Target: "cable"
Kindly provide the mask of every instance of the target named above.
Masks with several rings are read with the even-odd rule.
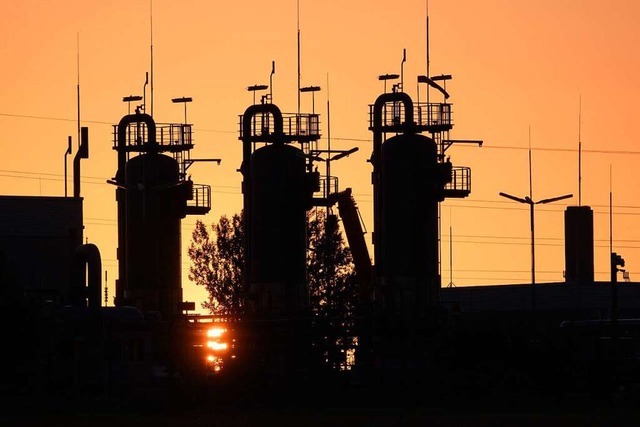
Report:
[[[47,116],[41,116],[18,114],[4,113],[0,113],[0,116],[18,118],[32,119],[45,120],[57,121],[74,122],[74,123],[78,120],[75,118],[72,119],[68,118],[63,118]],[[113,123],[99,121],[89,120],[82,120],[83,123],[88,123],[106,125],[113,125]]]
[[[0,113],[0,116],[16,118],[74,122],[78,119],[54,117],[50,116],[41,116],[22,114],[4,113]],[[627,155],[640,155],[640,151],[628,150],[607,150],[581,149],[582,153],[604,154]],[[579,150],[572,148],[542,147],[532,147],[531,150],[536,151],[562,152],[573,153]],[[528,147],[500,145],[483,144],[482,149],[496,149],[519,150],[528,150]],[[371,142],[372,139],[343,137],[333,137],[334,140],[356,142]],[[212,129],[200,128],[194,128],[195,131],[233,134],[237,134],[236,131]],[[115,123],[93,120],[83,120],[84,123],[88,123],[113,126]]]

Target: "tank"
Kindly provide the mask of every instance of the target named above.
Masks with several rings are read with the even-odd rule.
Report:
[[[307,306],[306,271],[306,212],[309,206],[311,196],[307,184],[304,155],[301,150],[292,146],[279,143],[261,147],[252,153],[250,161],[251,175],[252,179],[250,183],[251,205],[249,255],[251,259],[249,275],[249,281],[257,313],[282,314],[295,312]]]
[[[130,158],[125,167],[126,205],[126,229],[125,231],[126,276],[125,301],[143,311],[158,311],[164,319],[178,313],[178,305],[182,300],[181,277],[181,234],[180,221],[184,214],[185,198],[180,196],[178,163],[175,159],[161,154],[149,153]]]
[[[587,206],[569,206],[565,211],[564,217],[565,223],[565,278],[566,282],[586,283],[592,283],[594,280],[594,247],[593,224],[593,212],[591,208]]]
[[[431,138],[417,134],[402,134],[390,138],[383,143],[381,150],[380,197],[381,252],[382,258],[380,268],[386,307],[393,312],[411,318],[421,317],[424,308],[439,302],[440,284],[438,269],[438,202],[441,196],[442,179],[439,175],[436,144]]]

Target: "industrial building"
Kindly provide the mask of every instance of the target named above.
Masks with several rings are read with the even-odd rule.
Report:
[[[83,230],[83,220],[82,199],[73,197],[0,196],[0,253],[2,253],[4,271],[10,271],[11,279],[5,276],[5,280],[11,280],[12,285],[25,291],[30,300],[44,301],[49,300],[59,305],[70,303],[70,293],[71,275],[75,250],[82,244]]]
[[[164,385],[176,378],[192,381],[225,378],[226,385],[288,388],[320,383],[329,387],[358,384],[387,393],[394,387],[423,387],[434,392],[445,382],[453,389],[468,380],[459,376],[460,370],[477,376],[476,387],[491,387],[496,377],[505,385],[517,377],[542,386],[574,360],[587,360],[588,367],[566,382],[595,381],[589,369],[624,361],[625,371],[608,372],[610,384],[618,385],[623,373],[627,381],[640,383],[640,360],[635,356],[640,348],[640,328],[633,319],[640,318],[640,285],[629,282],[617,283],[618,267],[625,266],[618,254],[611,254],[612,282],[593,282],[593,214],[588,206],[569,207],[565,214],[566,282],[443,288],[440,270],[440,203],[449,198],[466,198],[471,192],[471,167],[454,166],[447,150],[456,143],[481,145],[483,141],[451,139],[452,107],[446,87],[451,75],[417,77],[427,88],[427,102],[415,101],[404,90],[403,75],[384,74],[385,90],[369,108],[369,128],[372,132],[373,260],[369,256],[363,224],[351,189],[340,189],[338,177],[331,175],[331,163],[358,149],[338,150],[320,144],[320,115],[315,113],[283,113],[268,94],[239,116],[245,265],[242,277],[242,312],[224,318],[187,316],[184,312],[194,304],[183,301],[181,277],[181,221],[188,215],[203,215],[211,210],[211,186],[193,183],[186,170],[196,161],[218,161],[192,158],[192,125],[185,123],[159,124],[139,106],[114,126],[113,148],[117,154],[117,168],[113,178],[118,214],[118,271],[114,307],[102,307],[101,256],[97,246],[83,242],[83,219],[79,159],[88,157],[88,130],[75,159],[73,197],[0,197],[0,254],[6,313],[19,317],[29,328],[23,339],[34,338],[19,371],[34,389],[104,392]],[[327,223],[336,228],[339,220],[332,208],[336,205],[353,256],[359,297],[351,346],[356,362],[347,373],[328,363],[319,343],[327,341],[326,324],[310,310],[307,270],[307,212],[314,207],[327,209]],[[387,93],[386,81],[401,78]],[[433,88],[441,99],[435,103],[428,91]],[[270,86],[254,85],[249,91],[266,90]],[[539,364],[519,363],[538,356]],[[462,359],[475,351],[473,364]],[[298,88],[313,93],[320,87]]]

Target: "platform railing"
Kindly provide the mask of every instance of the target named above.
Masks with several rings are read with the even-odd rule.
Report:
[[[471,191],[471,171],[470,167],[462,166],[453,166],[451,173],[451,181],[445,185],[445,191],[465,192],[468,193]]]
[[[192,199],[187,201],[187,207],[197,208],[210,209],[211,205],[211,186],[204,184],[193,184],[192,195]]]
[[[433,129],[434,131],[447,130],[453,126],[452,113],[452,104],[448,103],[432,103],[422,102],[413,104],[413,118],[415,125],[424,130],[428,130]],[[382,109],[382,121],[381,126],[387,128],[397,127],[407,125],[405,122],[405,105],[403,102],[396,101],[386,103]],[[374,126],[374,105],[369,105],[369,126],[372,130]]]
[[[320,129],[319,114],[302,113],[298,114],[294,113],[282,113],[283,125],[283,133],[288,139],[295,140],[298,138],[308,140],[321,138]],[[272,115],[268,113],[252,115],[251,134],[249,137],[256,138],[261,136],[265,137],[273,135],[275,131],[274,121]],[[239,134],[241,139],[247,136],[244,133],[244,115],[239,115]]]
[[[327,198],[331,194],[337,193],[339,188],[338,181],[338,176],[321,176],[319,183],[321,184],[319,190],[314,193],[313,198]]]
[[[193,142],[192,124],[156,123],[156,143],[161,146],[161,151],[173,151],[192,148]],[[148,142],[148,130],[145,124],[131,123],[127,129],[127,139],[126,143],[127,147],[141,147]],[[117,125],[113,125],[113,148],[116,149],[118,145]],[[133,151],[141,151],[139,150],[130,150]]]

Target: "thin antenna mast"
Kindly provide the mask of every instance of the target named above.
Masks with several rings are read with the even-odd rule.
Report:
[[[610,180],[609,203],[609,240],[610,254],[613,253],[613,236],[612,238],[613,232],[613,223],[612,208],[613,204],[612,187],[612,167],[610,163]]]
[[[579,183],[578,194],[578,206],[581,206],[582,174],[581,176],[581,117],[581,96],[580,94],[579,106],[578,141],[578,179]]]
[[[531,243],[531,281],[532,303],[532,308],[535,309],[535,237],[534,214],[534,209],[532,185],[532,162],[531,139],[531,129],[529,125],[528,134],[528,150],[529,172],[529,199],[531,203],[530,206],[530,221]]]
[[[453,251],[452,244],[453,246],[452,231],[452,210],[450,206],[450,217],[449,238],[449,253],[450,281],[448,287],[455,287],[455,285],[453,281]]]
[[[298,117],[300,113],[301,97],[300,87],[301,89],[301,51],[300,28],[300,1],[298,0],[297,3],[297,111]]]
[[[428,0],[426,2],[426,77],[430,79],[430,50],[429,29],[429,4]],[[427,84],[427,92],[426,96],[427,100],[427,108],[428,110],[429,98],[429,87]]]
[[[529,174],[529,196],[533,201],[532,186],[532,160],[531,139],[531,129],[529,125],[528,134],[528,152]]]
[[[80,60],[79,37],[79,31],[77,34],[77,135],[78,147],[80,146],[81,138],[81,127],[80,104]]]
[[[329,79],[329,75],[327,72],[327,149],[328,153],[327,168],[327,179],[325,187],[325,193],[326,191],[325,197],[329,197],[330,191],[329,185],[331,174],[330,164],[331,162],[331,137],[330,114],[330,94]]]
[[[154,66],[153,47],[153,0],[150,0],[150,115],[153,116],[153,107],[154,101],[153,97],[154,93],[154,72],[153,64]]]

